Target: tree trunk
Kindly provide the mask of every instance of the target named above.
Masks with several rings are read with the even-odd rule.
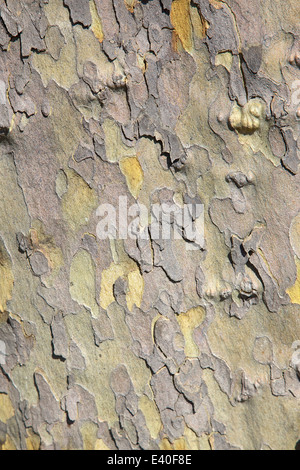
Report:
[[[300,358],[300,183],[299,162],[300,75],[299,0],[1,0],[0,143],[0,445],[3,449],[167,449],[295,449],[299,438]]]

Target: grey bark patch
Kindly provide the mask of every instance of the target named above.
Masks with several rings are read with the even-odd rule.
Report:
[[[26,63],[25,63],[21,72],[19,75],[17,75],[14,81],[15,88],[18,94],[22,94],[24,91],[24,90],[30,79],[30,69],[28,64]]]
[[[262,59],[262,46],[260,45],[258,46],[251,46],[251,47],[247,49],[243,49],[243,54],[244,58],[247,63],[248,67],[250,68],[252,72],[257,73],[259,70],[261,65]]]
[[[77,409],[78,411],[78,421],[90,421],[94,423],[98,423],[98,413],[94,395],[87,390],[79,384],[75,384],[72,386],[70,386],[70,389],[74,388],[76,393],[79,397]]]
[[[103,89],[104,85],[101,80],[98,74],[98,70],[96,64],[91,61],[86,61],[83,66],[83,79],[90,87],[93,93],[99,93],[100,90]]]
[[[296,370],[290,369],[286,371],[285,370],[283,374],[286,386],[286,390],[290,392],[292,395],[298,399],[300,398],[300,381],[299,379],[300,375]]]
[[[271,312],[276,312],[281,305],[285,305],[289,303],[289,299],[287,294],[285,294],[281,297],[278,292],[278,287],[273,279],[268,272],[268,270],[260,256],[254,253],[250,257],[249,262],[255,269],[258,272],[264,286],[263,299],[266,305]]]
[[[95,165],[93,159],[93,155],[91,158],[89,154],[94,155],[90,153],[79,154],[76,152],[74,156],[74,158],[70,158],[68,166],[72,169],[76,171],[90,187],[92,186],[92,182],[95,174]],[[81,158],[81,159],[78,163],[76,160],[76,158]]]
[[[51,325],[52,340],[53,350],[54,355],[63,359],[66,359],[68,355],[68,342],[69,340],[66,328],[64,322],[62,313],[57,313],[59,314],[54,315]]]
[[[36,387],[38,392],[39,398],[39,407],[41,414],[42,419],[49,424],[53,424],[56,422],[61,420],[61,411],[59,406],[59,402],[56,399],[52,392],[50,386],[44,376],[40,373],[36,372],[34,375],[34,379]]]
[[[62,403],[62,409],[66,411],[68,418],[70,422],[75,422],[78,417],[78,411],[77,406],[80,399],[80,397],[75,388],[70,388],[72,389],[68,390],[67,395],[63,398]]]
[[[206,353],[202,352],[201,353],[199,358],[199,362],[202,369],[204,369],[208,368],[213,370],[214,368],[213,360],[211,356]]]
[[[214,449],[217,450],[241,450],[239,447],[231,445],[226,439],[225,437],[219,434],[214,434]]]
[[[162,240],[152,240],[152,244],[154,255],[154,265],[162,267],[162,268],[170,279],[175,282],[179,282],[183,279],[183,275],[182,270],[180,266],[177,261],[172,248],[172,244],[171,240]],[[151,238],[153,235],[153,227],[151,227]]]
[[[235,171],[227,174],[225,180],[228,182],[232,182],[238,187],[236,188],[241,188],[247,185],[252,183],[253,176],[252,174],[246,175],[243,172],[239,171]]]
[[[29,360],[31,352],[34,346],[34,340],[36,336],[36,328],[27,321],[21,323],[13,318],[9,318],[9,323],[16,338],[16,350],[19,357],[19,362],[22,366]]]
[[[184,398],[184,395],[180,394],[175,406],[175,410],[178,416],[184,416],[188,415],[193,414],[194,411],[192,403],[191,403]]]
[[[210,215],[213,222],[225,236],[226,243],[229,244],[230,234],[234,234],[242,239],[251,233],[252,228],[254,224],[254,217],[251,208],[242,214],[236,212],[233,207],[231,199],[222,199],[224,200],[214,199],[212,201],[209,210]]]
[[[47,48],[47,51],[51,56],[54,60],[58,60],[60,56],[61,52],[62,49],[65,43],[65,39],[64,36],[61,31],[57,25],[54,25],[49,27],[46,33],[45,39],[45,43]]]
[[[209,413],[206,407],[202,404],[198,407],[198,408],[196,413],[189,415],[185,416],[185,420],[188,427],[189,427],[199,436],[204,433],[209,433],[211,430],[211,426],[209,420]]]
[[[8,134],[10,128],[11,118],[10,113],[11,115],[10,109],[7,98],[7,85],[4,80],[0,80],[0,134]]]
[[[233,206],[236,212],[240,214],[244,214],[246,210],[246,200],[244,195],[241,189],[238,188],[233,186],[232,188],[231,186],[231,198]]]
[[[79,145],[74,155],[74,158],[77,163],[83,162],[81,161],[88,159],[93,159],[93,152],[87,147],[80,144]]]
[[[269,140],[272,151],[274,155],[280,158],[281,158],[285,155],[286,151],[286,147],[282,132],[281,132],[280,128],[276,126],[272,126],[269,131]]]
[[[39,29],[33,22],[29,12],[25,8],[22,13],[22,18],[23,28],[21,36],[21,49],[22,57],[28,57],[32,50],[36,50],[40,52],[45,50],[45,45],[44,41],[40,36]]]
[[[44,254],[40,251],[35,251],[29,258],[30,265],[33,272],[36,276],[41,276],[49,272],[49,264],[47,259]]]
[[[232,66],[230,72],[230,86],[229,88],[231,100],[237,99],[236,100],[240,106],[244,106],[247,102],[247,97],[245,89],[243,77],[240,65],[240,60],[239,56],[235,54],[233,58]]]
[[[272,344],[269,338],[265,336],[263,337],[257,337],[255,340],[253,350],[253,356],[256,361],[262,364],[269,364],[272,362],[273,356],[273,349]]]
[[[86,368],[86,364],[85,359],[78,345],[73,341],[71,341],[68,350],[67,366],[69,370],[85,370]]]
[[[125,396],[129,393],[132,386],[131,380],[129,376],[128,372],[125,366],[123,365],[119,365],[111,374],[110,383],[112,389],[116,395],[121,395]]]
[[[208,0],[198,0],[193,3],[199,6],[199,10],[201,13],[211,26],[207,32],[207,39],[206,39],[209,50],[213,60],[219,51],[231,51],[236,55],[238,52],[238,39],[234,24],[234,18],[228,6],[222,5],[221,8],[217,8],[209,4]]]
[[[174,439],[178,439],[179,438],[183,435],[184,431],[184,420],[182,416],[177,416],[174,410],[166,409],[161,412],[161,418],[164,428],[164,432],[172,442]]]
[[[115,16],[119,26],[119,34],[121,35],[125,45],[127,45],[132,36],[134,37],[137,32],[137,25],[133,15],[129,11],[126,7],[125,2],[120,2],[117,0],[112,0]]]
[[[0,105],[0,133],[1,135],[5,134],[4,135],[8,134],[10,128],[10,124],[9,113],[7,107],[1,104]]]
[[[51,109],[49,102],[46,100],[44,101],[43,102],[41,106],[41,111],[44,117],[48,117],[50,115]]]
[[[282,163],[284,167],[294,174],[298,174],[300,159],[299,154],[299,150],[297,146],[297,142],[294,138],[292,128],[282,128],[283,136],[287,149],[285,154],[282,159]]]
[[[281,378],[273,380],[271,380],[271,391],[274,396],[285,396],[286,394],[286,387],[284,377],[282,376]]]
[[[5,443],[6,439],[7,429],[7,425],[1,421],[0,422],[0,445],[3,445]]]
[[[1,17],[9,34],[14,37],[18,36],[18,34],[22,31],[22,27],[17,17],[12,14],[8,9],[3,6],[1,6]]]
[[[151,439],[151,436],[149,431],[147,425],[145,418],[141,410],[138,410],[136,414],[134,416],[131,421],[135,428],[137,435],[137,440],[139,445],[142,449],[146,449],[150,448],[154,450],[158,447],[154,440]]]
[[[162,411],[168,408],[172,410],[175,410],[175,405],[179,395],[174,386],[173,382],[172,377],[169,373],[166,367],[164,367],[158,372],[152,376],[150,383],[154,393],[155,401],[160,411]]]
[[[199,297],[202,298],[204,293],[204,287],[205,277],[200,265],[196,269],[195,276],[196,286],[196,290]]]
[[[33,116],[35,113],[35,105],[33,101],[29,95],[25,95],[19,96],[15,90],[11,89],[9,93],[10,102],[12,107],[15,112],[18,112],[25,113],[27,117]]]
[[[85,27],[89,27],[92,23],[92,19],[89,7],[89,0],[64,0],[64,5],[69,9],[71,20],[74,25],[76,24],[80,24]]]
[[[11,38],[5,27],[3,22],[1,20],[0,23],[0,44],[2,48],[2,50],[6,50],[7,51],[10,41]]]
[[[109,318],[105,312],[102,312],[100,318],[98,319],[93,319],[91,320],[94,338],[95,345],[98,346],[103,342],[109,340],[113,340],[114,338],[114,334],[111,323]]]
[[[0,0],[0,105],[0,155],[0,231],[12,261],[7,270],[0,251],[0,333],[8,352],[0,369],[0,391],[10,399],[15,413],[0,430],[0,442],[5,431],[20,450],[40,443],[40,449],[82,448],[107,446],[111,449],[158,450],[159,446],[232,449],[228,436],[235,444],[257,448],[268,442],[269,422],[272,427],[272,447],[295,446],[295,407],[300,394],[299,369],[292,344],[297,339],[296,320],[299,308],[286,294],[296,285],[297,271],[295,260],[299,206],[299,182],[297,137],[299,50],[296,27],[297,0],[289,0],[270,10],[259,0],[229,0],[218,2],[206,0],[187,2],[164,0],[65,0],[66,9],[61,0]],[[97,224],[96,199],[117,208],[119,195],[149,207],[153,204],[190,204],[189,222],[200,217],[196,204],[204,203],[206,241],[191,252],[184,249],[192,243],[185,224],[171,220],[168,227],[178,229],[181,240],[143,239],[141,233],[131,240],[98,240],[95,232]],[[96,303],[109,304],[108,313],[100,307],[97,319],[71,299],[69,287],[71,258],[81,249],[88,251],[93,258]],[[242,105],[246,100],[263,99],[267,109],[255,133],[233,132],[227,124],[235,100]],[[118,160],[135,155],[143,168],[144,180],[137,202],[129,193],[129,181],[135,174],[121,174]],[[49,272],[36,279],[29,262],[41,251],[48,260]],[[286,428],[278,433],[271,419],[260,420],[272,392],[270,409]],[[224,425],[215,420],[212,400],[223,405]],[[80,265],[83,292],[92,274]],[[183,35],[192,33],[191,53],[184,51]],[[187,357],[187,334],[194,342],[193,357]],[[198,308],[203,309],[204,319],[198,326]],[[221,397],[209,397],[219,385]],[[134,274],[139,269],[139,284],[134,286]],[[44,377],[34,379],[34,372]]]
[[[103,161],[107,161],[106,153],[105,148],[104,142],[102,138],[99,135],[95,134],[93,138],[94,148],[96,155],[102,159]]]
[[[135,310],[130,314],[126,314],[126,323],[128,326],[133,339],[138,345],[139,353],[140,357],[144,357],[150,356],[153,352],[154,347],[151,335],[153,315],[149,311],[147,314],[140,310]]]
[[[193,403],[194,409],[196,412],[200,405],[200,401],[201,393],[200,395],[202,380],[202,372],[198,358],[192,359],[187,358],[180,368],[178,372],[174,376],[174,383],[177,390],[183,394],[189,402]]]
[[[226,362],[219,358],[215,357],[214,358],[214,376],[220,388],[223,392],[227,394],[229,398],[231,394],[232,380],[231,372]]]
[[[116,15],[113,2],[110,0],[96,0],[95,3],[101,19],[104,35],[105,40],[115,42],[117,42],[120,27],[116,17]],[[105,48],[105,43],[104,46]]]
[[[172,321],[161,316],[156,322],[154,328],[154,339],[155,343],[161,352],[164,358],[162,360],[166,362],[167,366],[171,367],[171,371],[175,371],[178,366],[182,363],[185,357],[184,352],[184,340],[182,334],[176,321]],[[170,363],[170,358],[172,360]],[[173,369],[175,366],[175,370]]]

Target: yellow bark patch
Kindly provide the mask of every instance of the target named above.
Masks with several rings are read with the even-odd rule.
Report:
[[[108,446],[106,446],[106,445],[102,439],[97,439],[97,441],[96,441],[94,450],[110,450]]]
[[[29,118],[27,118],[26,114],[23,114],[21,118],[19,123],[19,127],[23,129],[24,130],[29,121]]]
[[[16,450],[16,447],[14,443],[10,437],[11,436],[7,436],[5,443],[3,444],[1,450]]]
[[[205,38],[209,25],[201,13],[196,7],[192,7],[190,10],[191,19],[193,32],[196,37],[203,39]]]
[[[10,418],[14,416],[14,409],[10,399],[8,395],[1,393],[0,396],[0,420],[4,423],[6,423]]]
[[[28,436],[26,439],[26,444],[27,450],[39,450],[40,448],[40,437],[36,434],[30,429],[26,432],[28,432]]]
[[[95,288],[95,267],[90,254],[86,250],[80,249],[73,258],[70,270],[70,294],[73,300],[86,307],[91,311],[93,316],[97,317],[99,312],[95,297],[96,293]]]
[[[167,438],[163,438],[159,446],[161,450],[185,450],[188,448],[186,442],[184,438],[182,437],[183,438],[176,439],[172,444]]]
[[[43,224],[40,220],[36,219],[32,221],[32,226],[30,230],[30,236],[31,242],[34,248],[42,252],[48,261],[51,272],[47,275],[47,279],[44,279],[44,281],[48,287],[52,286],[53,280],[55,279],[64,263],[64,261],[61,249],[55,245],[55,239],[50,235],[46,232]]]
[[[66,170],[68,182],[68,190],[61,198],[63,214],[71,229],[75,231],[87,223],[92,212],[97,206],[98,201],[95,191],[89,187],[87,183],[75,172],[72,170]]]
[[[187,449],[192,450],[210,450],[211,448],[209,444],[208,437],[206,434],[202,434],[199,438],[196,433],[189,428],[189,427],[185,426],[184,437],[186,442],[187,448]]]
[[[221,65],[223,66],[230,72],[232,64],[233,58],[233,57],[232,53],[227,51],[228,52],[221,52],[217,54],[215,60],[215,64],[216,66]]]
[[[91,422],[86,422],[80,429],[83,440],[83,446],[84,450],[95,450],[96,445],[97,441],[97,434],[98,428],[96,424]]]
[[[102,308],[106,309],[113,301],[114,303],[113,286],[117,279],[124,274],[124,269],[122,265],[112,263],[108,269],[102,270],[101,281],[100,304]]]
[[[286,290],[288,291],[286,291],[290,298],[292,303],[296,304],[300,304],[300,259],[296,259],[297,273],[297,278],[295,284],[291,287]]]
[[[89,4],[92,20],[91,30],[92,30],[95,36],[99,41],[100,42],[102,42],[104,38],[101,21],[94,1],[91,1]]]
[[[192,48],[193,44],[192,35],[192,26],[190,12],[190,0],[174,0],[172,4],[171,9],[170,16],[171,22],[174,28],[174,33],[180,40],[184,49],[189,52]]]
[[[273,37],[268,46],[263,48],[262,51],[263,52],[262,57],[261,70],[264,75],[268,76],[278,83],[280,83],[282,79],[282,74],[281,65],[285,62],[292,44],[292,37],[288,38],[285,32],[281,31]]]
[[[161,419],[157,408],[155,402],[149,399],[146,395],[142,395],[139,402],[139,408],[143,413],[146,421],[147,427],[151,435],[152,439],[156,439],[162,427]]]
[[[138,159],[135,157],[127,157],[121,160],[120,160],[119,164],[120,168],[126,179],[127,185],[130,191],[134,198],[137,198],[140,190],[142,186],[144,174]]]
[[[33,53],[32,58],[32,65],[40,75],[45,88],[52,79],[60,86],[68,90],[72,85],[78,81],[78,77],[76,69],[76,51],[72,27],[70,22],[68,9],[64,7],[62,0],[50,0],[44,10],[47,18],[50,25],[57,25],[63,34],[65,43],[60,51],[60,55],[58,60],[53,59],[48,53]]]
[[[123,143],[120,129],[116,122],[110,119],[105,119],[102,126],[104,131],[105,139],[105,143],[106,155],[108,162],[117,162],[121,159],[125,157],[135,156],[135,149],[127,146]]]
[[[141,305],[144,288],[144,281],[142,275],[141,275],[139,270],[138,269],[135,271],[133,271],[128,274],[128,282],[129,290],[126,296],[126,300],[127,304],[129,310],[132,311],[133,306],[135,305],[139,308]]]
[[[184,313],[181,313],[177,318],[179,324],[185,340],[185,355],[188,357],[198,357],[199,353],[198,347],[194,341],[193,337],[193,333],[194,329],[200,325],[204,319],[205,315],[204,309],[201,307],[197,307],[191,309]]]

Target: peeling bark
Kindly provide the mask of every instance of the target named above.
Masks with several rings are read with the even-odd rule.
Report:
[[[183,449],[294,449],[299,438],[300,342],[300,139],[300,37],[298,0],[255,0],[71,0],[0,0],[0,357],[0,446],[3,450],[16,449],[178,450]],[[98,237],[107,210],[118,219],[108,238]],[[189,226],[204,223],[204,238],[195,238]],[[131,232],[118,221],[128,212]],[[142,206],[148,212],[139,218],[139,227],[133,222]],[[163,237],[161,228],[174,235]]]

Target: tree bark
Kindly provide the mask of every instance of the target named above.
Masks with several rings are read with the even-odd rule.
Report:
[[[0,445],[3,450],[16,449],[152,449],[294,449],[299,438],[300,358],[300,175],[299,170],[300,62],[299,0],[80,0],[0,0],[0,177]]]

